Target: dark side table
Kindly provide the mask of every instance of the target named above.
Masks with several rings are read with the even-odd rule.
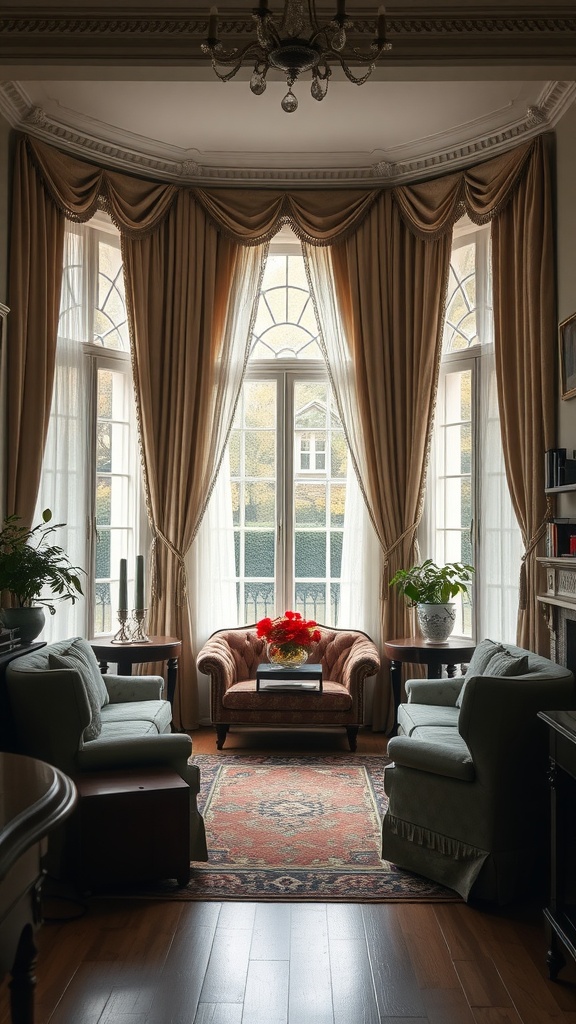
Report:
[[[428,667],[428,678],[441,678],[443,665],[447,667],[447,676],[454,677],[457,665],[470,660],[477,644],[469,639],[449,639],[443,644],[430,644],[420,637],[411,637],[391,640],[384,643],[384,653],[391,662],[390,672],[394,704],[394,719],[393,736],[397,729],[397,711],[401,698],[401,663],[424,664]]]
[[[112,643],[112,636],[106,636],[88,641],[99,661],[100,668],[103,674],[107,672],[109,662],[116,663],[119,675],[131,675],[133,664],[149,663],[157,661],[167,661],[167,697],[172,708],[177,681],[178,660],[182,645],[181,641],[173,637],[151,636],[148,641],[120,644]]]

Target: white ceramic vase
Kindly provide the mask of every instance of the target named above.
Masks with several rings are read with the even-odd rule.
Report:
[[[434,644],[445,643],[454,629],[456,617],[456,605],[452,602],[445,604],[418,604],[416,609],[420,632],[427,643]]]

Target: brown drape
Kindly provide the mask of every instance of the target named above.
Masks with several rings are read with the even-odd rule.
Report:
[[[190,529],[187,510],[168,508],[169,501],[191,500],[182,490],[170,496],[161,489],[173,485],[194,490],[196,467],[190,451],[187,467],[176,468],[168,436],[180,447],[179,420],[159,406],[175,382],[164,358],[167,344],[189,384],[197,380],[197,391],[186,396],[200,412],[219,340],[210,341],[232,273],[233,251],[222,240],[251,245],[271,237],[283,221],[290,221],[299,235],[314,244],[338,246],[338,291],[349,337],[363,380],[361,399],[368,447],[368,483],[388,560],[388,573],[410,560],[423,483],[438,364],[446,265],[452,225],[465,210],[477,224],[494,218],[495,268],[503,283],[495,289],[497,367],[509,483],[528,549],[539,528],[542,455],[553,433],[553,371],[556,361],[551,302],[553,274],[551,255],[550,180],[547,149],[542,137],[470,169],[429,182],[385,190],[206,190],[164,185],[97,168],[30,139],[20,139],[15,178],[9,359],[11,440],[8,463],[10,510],[33,509],[53,375],[62,242],[61,213],[75,220],[88,220],[102,201],[124,236],[133,319],[133,341],[138,387],[150,390],[140,407],[149,491],[157,494],[155,513],[172,534],[161,541],[160,570],[171,576],[164,609],[151,610],[158,627],[175,630],[179,613],[168,603],[178,601],[179,560]],[[535,611],[534,551],[526,557],[533,610],[522,617],[521,638],[526,646],[541,647]],[[151,298],[144,316],[136,304],[160,267],[157,285],[175,306],[178,328],[172,332],[167,301],[162,316]],[[405,631],[405,614],[388,595],[383,618],[386,634]],[[202,321],[187,331],[186,287]],[[202,347],[193,357],[178,350],[177,336]],[[514,375],[513,397],[507,390],[509,366],[525,367],[524,379]],[[172,257],[160,253],[160,236],[171,239]],[[127,244],[151,235],[149,250]],[[33,460],[33,475],[28,491],[22,478],[30,478],[28,459]]]
[[[416,532],[422,509],[428,445],[431,431],[442,335],[443,307],[451,249],[451,234],[445,232],[437,241],[424,242],[408,229],[390,192],[383,194],[355,234],[348,241],[334,247],[332,255],[337,294],[355,368],[358,403],[365,449],[364,460],[367,476],[363,482],[371,515],[385,557],[382,585],[382,641],[410,635],[409,611],[403,596],[389,590],[389,580],[398,568],[414,564]],[[390,685],[374,689],[373,721],[375,728],[388,729],[393,722],[394,711]]]
[[[14,171],[9,276],[9,302],[7,366],[7,514],[18,514],[26,525],[31,526],[37,498],[51,407],[62,274],[65,221],[64,212],[49,201],[24,148],[20,146],[16,154]]]
[[[537,545],[544,533],[544,524],[548,511],[543,485],[542,453],[554,445],[556,381],[556,333],[551,165],[551,137],[539,139],[527,169],[523,188],[516,190],[509,202],[492,224],[493,278],[495,322],[495,349],[500,417],[507,478],[513,505],[521,529],[525,551],[521,574],[518,644],[545,655],[549,653],[550,633],[535,598],[538,591]]]
[[[213,467],[209,463],[208,437],[213,420],[212,396],[216,388],[215,374],[218,368],[218,342],[222,331],[238,245],[219,233],[189,192],[180,192],[159,229],[143,238],[124,238],[123,249],[129,313],[132,323],[134,379],[140,417],[140,432],[148,487],[149,515],[154,539],[152,605],[149,618],[150,634],[175,636],[182,640],[179,678],[187,683],[178,687],[174,720],[189,727],[198,725],[196,670],[192,649],[188,601],[186,597],[184,560],[199,524]]]
[[[464,172],[414,186],[403,186],[383,195],[350,239],[332,249],[337,293],[355,368],[365,450],[366,478],[364,484],[370,511],[385,556],[382,589],[382,640],[405,636],[410,630],[405,600],[387,587],[395,570],[415,563],[415,542],[424,494],[428,445],[431,434],[453,223],[465,212],[477,223],[492,219],[495,242],[494,299],[496,320],[495,345],[507,472],[526,549],[525,566],[528,582],[521,595],[530,595],[526,610],[520,612],[518,642],[537,651],[547,645],[543,621],[536,611],[536,574],[535,547],[546,510],[542,482],[542,456],[552,434],[554,419],[553,390],[555,355],[549,164],[542,139]],[[391,724],[393,712],[389,686],[375,690],[374,725],[386,728]]]

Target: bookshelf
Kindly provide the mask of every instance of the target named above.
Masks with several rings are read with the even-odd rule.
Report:
[[[545,451],[544,477],[545,493],[554,493],[572,490],[576,490],[576,449],[556,448]]]
[[[547,494],[565,492],[576,491],[576,483],[574,484],[569,484],[551,487],[545,487],[545,493]]]

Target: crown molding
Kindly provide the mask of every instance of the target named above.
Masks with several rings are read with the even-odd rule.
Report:
[[[248,183],[271,187],[304,185],[308,188],[321,187],[329,183],[333,186],[353,187],[363,183],[372,186],[401,184],[447,173],[479,160],[486,159],[553,128],[576,98],[576,82],[547,82],[536,102],[527,107],[522,115],[495,132],[484,124],[473,140],[447,149],[439,147],[423,156],[404,161],[383,160],[354,167],[343,166],[345,156],[336,153],[323,167],[306,167],[286,169],[281,167],[216,166],[202,159],[202,154],[182,151],[177,148],[155,144],[154,151],[143,151],[146,140],[80,116],[73,126],[57,120],[29,102],[23,89],[15,82],[0,83],[0,110],[13,128],[89,161],[152,178],[197,186],[211,185],[244,186]],[[105,137],[95,129],[107,132]]]
[[[170,64],[206,65],[207,60],[199,48],[208,31],[207,16],[195,17],[178,8],[168,8],[159,4],[136,9],[132,7],[92,7],[85,10],[49,4],[20,5],[3,5],[0,21],[0,60],[9,64],[30,60],[81,65],[87,61],[133,65],[145,59],[151,66]],[[478,4],[457,8],[432,3],[424,7],[387,7],[387,34],[393,48],[384,60],[392,66],[413,62],[433,64],[438,61],[453,61],[456,52],[459,61],[495,61],[509,64],[529,60],[560,64],[576,57],[576,19],[573,1],[553,4],[540,3],[519,7],[512,4],[493,6]],[[222,5],[219,9],[219,33],[228,46],[243,45],[254,32],[254,18]],[[375,7],[361,5],[351,11],[354,27],[350,33],[351,41],[361,42],[374,35]]]

